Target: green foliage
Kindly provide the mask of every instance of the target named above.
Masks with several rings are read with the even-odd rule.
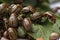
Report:
[[[57,23],[53,24],[48,21],[46,21],[43,25],[37,24],[33,24],[33,33],[27,33],[30,35],[34,38],[36,39],[37,38],[43,37],[44,39],[45,40],[49,40],[49,37],[52,32],[60,32],[60,28],[59,30],[60,26],[60,17],[56,17],[56,22]]]
[[[25,35],[24,29],[22,27],[18,27],[18,33],[19,37],[24,37]]]

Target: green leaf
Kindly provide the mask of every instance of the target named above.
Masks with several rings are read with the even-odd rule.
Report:
[[[30,33],[28,34],[35,38],[41,37],[42,36],[44,32],[43,31],[45,30],[42,30],[43,28],[41,25],[33,24],[33,28],[31,29],[33,29],[33,33]]]
[[[33,33],[28,33],[29,35],[36,39],[37,38],[43,37],[44,39],[45,40],[49,40],[49,37],[52,32],[60,32],[60,28],[59,30],[60,26],[60,17],[57,17],[56,19],[56,23],[54,24],[50,23],[52,22],[47,21],[43,24],[45,25],[35,24],[33,24]]]
[[[18,31],[17,29],[19,37],[24,37],[25,36],[25,32],[23,28],[22,27],[18,27]]]

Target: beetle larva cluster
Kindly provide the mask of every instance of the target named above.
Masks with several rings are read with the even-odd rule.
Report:
[[[1,3],[0,6],[0,25],[1,23],[0,28],[0,40],[21,40],[18,38],[21,38],[25,40],[32,40],[30,39],[34,40],[34,38],[32,38],[29,34],[28,36],[28,32],[32,32],[33,33],[32,29],[32,25],[34,22],[38,23],[42,21],[40,20],[44,20],[44,17],[46,21],[47,19],[51,21],[53,24],[56,23],[56,18],[53,12],[49,11],[45,12],[41,13],[43,12],[37,12],[35,8],[31,5],[23,6],[23,4],[20,4],[24,1],[22,0],[18,1],[20,0],[14,0],[15,3],[13,4]],[[50,40],[54,40],[59,38],[59,35],[56,33],[52,33],[50,36]],[[43,0],[38,0],[40,3],[40,1],[43,2]]]

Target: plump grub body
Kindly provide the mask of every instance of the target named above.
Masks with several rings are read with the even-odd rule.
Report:
[[[26,31],[31,31],[32,29],[32,23],[30,19],[31,18],[24,18],[23,23],[23,25]]]
[[[15,13],[12,13],[9,19],[9,26],[12,27],[17,27],[18,26],[18,22],[17,17]]]

